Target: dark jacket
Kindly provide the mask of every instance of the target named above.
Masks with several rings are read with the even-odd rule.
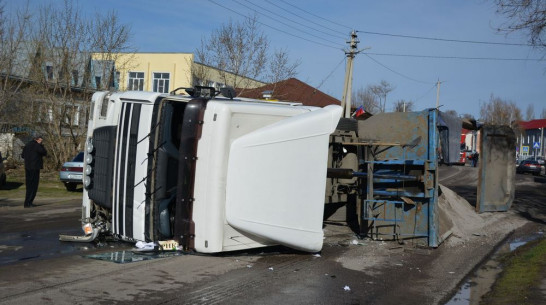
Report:
[[[47,155],[47,152],[43,145],[38,143],[34,140],[32,140],[26,144],[21,155],[24,160],[25,165],[25,169],[32,170],[39,170],[43,168],[43,162],[42,158]]]

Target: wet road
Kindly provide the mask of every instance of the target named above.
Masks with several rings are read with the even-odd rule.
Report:
[[[80,222],[81,214],[81,199],[75,199],[58,203],[53,199],[38,201],[37,207],[24,209],[19,202],[14,200],[4,199],[1,204],[0,211],[0,266],[26,261],[41,260],[79,254],[89,254],[109,248],[128,248],[127,244],[102,242],[92,243],[77,243],[61,242],[57,239],[60,234],[82,235]]]
[[[0,304],[28,304],[32,303],[55,304],[242,304],[401,304],[435,304],[447,297],[470,270],[492,251],[495,245],[514,227],[522,225],[521,217],[508,213],[504,214],[510,221],[503,221],[499,231],[488,236],[472,236],[464,246],[456,248],[418,249],[391,242],[360,240],[343,224],[332,222],[325,226],[325,242],[320,256],[279,247],[217,255],[188,255],[123,264],[84,258],[84,254],[120,251],[129,247],[125,244],[79,244],[58,242],[59,233],[80,234],[80,200],[61,203],[45,202],[38,208],[24,209],[17,204],[4,201],[0,203]],[[468,200],[475,196],[475,187],[470,186],[475,176],[475,169],[466,167],[441,167],[440,182],[462,192]],[[525,191],[526,201],[539,202],[541,194],[531,176],[517,175],[518,187]],[[523,216],[526,209],[525,202],[520,201],[515,213]]]

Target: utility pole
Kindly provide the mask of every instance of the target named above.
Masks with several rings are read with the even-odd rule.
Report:
[[[436,109],[440,108],[439,107],[439,103],[440,89],[440,85],[441,83],[438,78],[437,85],[437,92],[436,105]]]
[[[342,97],[343,117],[348,118],[351,116],[351,93],[352,89],[353,67],[353,63],[354,57],[362,50],[357,50],[357,45],[360,41],[357,40],[357,35],[355,30],[353,30],[350,35],[351,35],[351,40],[346,42],[349,44],[349,49],[344,51],[347,57],[346,71],[345,75],[343,96]]]
[[[543,158],[544,156],[544,127],[541,127],[540,130],[540,154]]]

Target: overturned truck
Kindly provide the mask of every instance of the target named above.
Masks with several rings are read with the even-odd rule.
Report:
[[[182,88],[188,94],[162,94],[147,92],[96,92],[92,98],[92,115],[89,122],[85,155],[82,225],[86,235],[81,237],[61,235],[62,241],[91,241],[101,234],[110,234],[123,241],[169,242],[183,249],[207,253],[236,250],[279,244],[305,251],[315,252],[321,250],[323,239],[322,228],[325,184],[329,136],[336,129],[341,113],[341,107],[336,105],[321,108],[304,106],[298,103],[267,102],[256,100],[232,98],[233,92],[226,90],[223,95],[217,95],[213,87]]]
[[[82,227],[86,236],[60,236],[60,240],[88,242],[103,234],[128,242],[144,241],[190,251],[209,253],[239,250],[278,244],[312,253],[321,250],[323,242],[323,220],[339,207],[346,207],[348,223],[357,235],[382,239],[403,240],[410,239],[419,245],[437,247],[450,233],[450,220],[438,203],[438,160],[455,162],[459,157],[461,121],[433,109],[417,112],[385,113],[363,120],[340,118],[343,109],[335,104],[322,108],[292,103],[233,98],[233,92],[227,89],[217,92],[211,87],[179,88],[169,94],[146,92],[97,92],[93,96],[85,153]],[[513,198],[514,167],[510,159],[515,137],[510,129],[490,127],[483,134],[477,212],[507,210]]]

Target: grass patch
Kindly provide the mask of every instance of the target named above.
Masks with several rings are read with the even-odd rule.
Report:
[[[511,253],[507,254],[502,260],[504,267],[503,271],[493,286],[492,290],[484,296],[483,301],[479,303],[483,305],[494,304],[536,304],[532,297],[533,292],[538,289],[544,272],[546,272],[546,238],[541,238],[520,247]]]
[[[74,192],[67,191],[63,183],[59,179],[59,174],[55,171],[46,172],[42,171],[40,174],[40,179],[37,196],[36,198],[65,198],[69,199],[76,198],[81,198],[82,195],[81,188]],[[7,180],[6,184],[0,188],[0,197],[11,199],[19,199],[23,200],[26,192],[25,177],[24,169],[20,168],[15,169],[6,170]]]

